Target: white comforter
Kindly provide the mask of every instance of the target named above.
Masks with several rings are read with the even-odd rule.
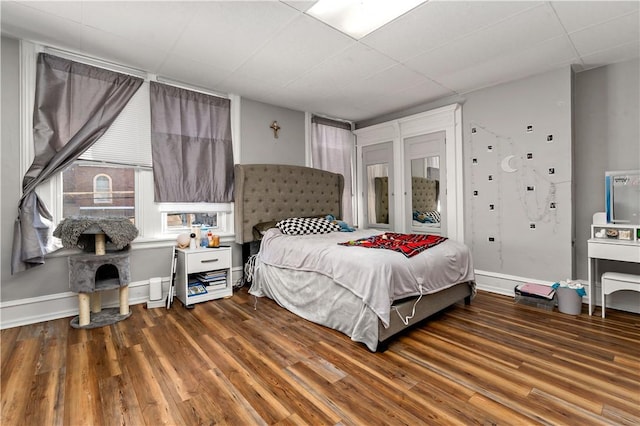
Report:
[[[401,253],[389,250],[337,245],[339,243],[383,233],[376,230],[357,230],[351,233],[334,232],[329,234],[294,236],[284,235],[278,229],[274,228],[267,231],[262,240],[258,257],[260,262],[273,266],[301,271],[311,271],[327,276],[362,299],[365,304],[372,309],[386,327],[389,322],[392,301],[407,297],[435,292],[461,282],[474,280],[473,267],[468,247],[463,244],[448,240],[415,256],[408,258]]]

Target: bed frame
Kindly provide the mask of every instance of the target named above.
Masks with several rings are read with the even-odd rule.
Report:
[[[236,242],[243,246],[243,265],[251,253],[256,251],[259,243],[254,236],[253,227],[261,223],[276,221],[291,217],[307,217],[331,214],[338,218],[342,218],[342,194],[344,187],[344,179],[342,175],[302,166],[266,164],[240,164],[235,166],[235,228]],[[472,295],[472,284],[463,282],[433,294],[425,295],[416,303],[416,298],[406,299],[393,304],[405,316],[409,315],[415,303],[416,313],[406,325],[395,312],[392,312],[389,327],[385,328],[379,321],[378,350],[384,350],[390,339],[398,333],[454,304],[463,301],[469,305]]]

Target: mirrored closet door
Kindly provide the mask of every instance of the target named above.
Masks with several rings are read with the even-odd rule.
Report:
[[[393,221],[393,198],[394,194],[393,190],[393,149],[392,142],[387,142],[364,147],[362,151],[363,165],[363,184],[364,215],[365,223],[367,228],[376,228],[389,229]]]
[[[362,159],[358,164],[358,215],[363,227],[375,227],[389,229],[395,232],[439,234],[455,240],[464,241],[464,217],[462,183],[462,121],[460,104],[452,104],[440,108],[360,128],[355,130],[358,159]]]
[[[404,138],[404,146],[405,210],[404,208],[406,228],[412,233],[422,233],[446,235],[446,187],[446,167],[445,132],[441,131]]]

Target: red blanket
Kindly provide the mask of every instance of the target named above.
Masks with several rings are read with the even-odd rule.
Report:
[[[434,235],[418,234],[410,234],[390,233],[388,232],[383,234],[342,243],[338,243],[339,245],[350,246],[355,246],[371,248],[380,248],[392,250],[400,252],[407,257],[411,257],[429,248],[437,245],[446,240],[448,238]]]

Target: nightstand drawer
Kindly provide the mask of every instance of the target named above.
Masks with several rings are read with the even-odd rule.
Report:
[[[190,252],[187,257],[187,270],[189,273],[193,273],[226,268],[230,268],[231,264],[231,253],[229,249],[221,249],[219,250],[204,250],[200,253]]]

